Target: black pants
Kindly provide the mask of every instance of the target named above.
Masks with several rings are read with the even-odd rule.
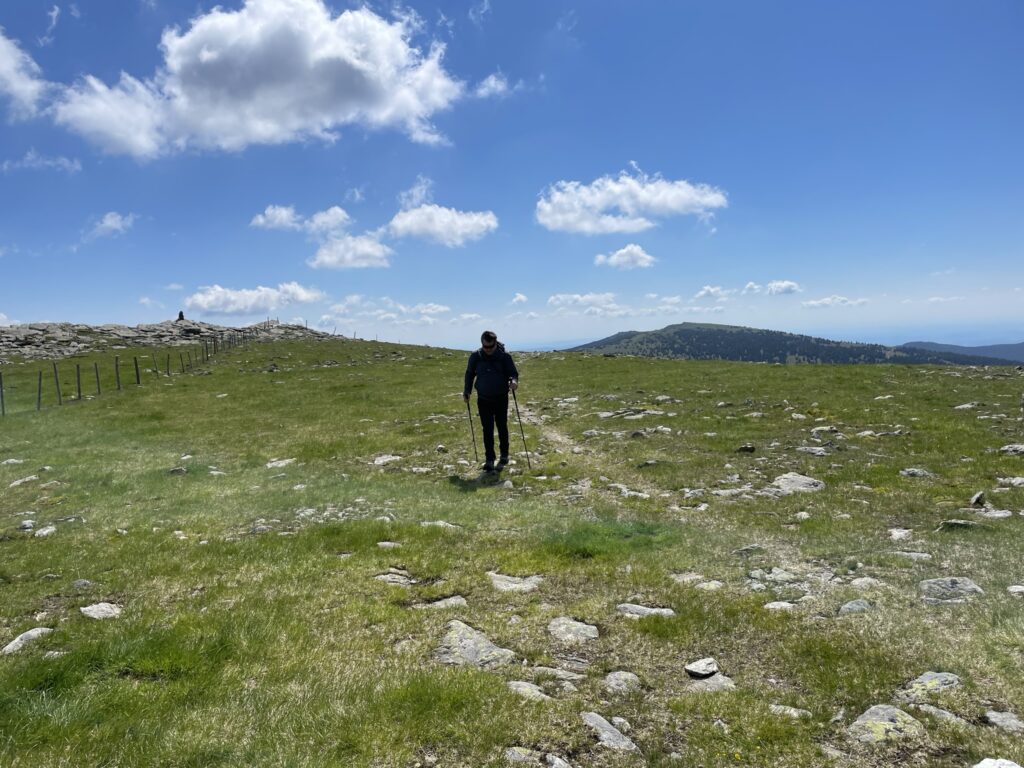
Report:
[[[486,460],[493,463],[496,457],[494,447],[494,427],[497,426],[499,441],[500,455],[506,458],[509,454],[508,405],[508,399],[507,395],[487,398],[477,396],[478,408],[482,429]]]

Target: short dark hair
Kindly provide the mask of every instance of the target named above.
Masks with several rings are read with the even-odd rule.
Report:
[[[487,330],[482,333],[481,338],[481,342],[489,344],[497,341],[497,335],[493,331]]]

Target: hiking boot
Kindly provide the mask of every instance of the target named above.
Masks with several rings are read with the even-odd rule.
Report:
[[[486,472],[494,472],[494,465],[493,461],[489,460],[482,466],[482,470]]]
[[[497,466],[499,469],[503,468],[509,464],[509,458],[506,454],[500,457]]]

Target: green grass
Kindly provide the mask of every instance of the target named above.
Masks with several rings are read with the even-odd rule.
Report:
[[[1024,713],[1024,603],[1005,590],[1023,581],[1020,514],[970,530],[936,531],[980,489],[1001,509],[1024,510],[1024,489],[996,492],[998,477],[1024,475],[1024,460],[994,450],[1024,438],[1017,405],[1024,380],[1012,370],[885,366],[779,366],[598,357],[558,353],[517,355],[523,384],[519,397],[533,470],[514,424],[512,487],[478,481],[461,388],[465,354],[437,349],[337,340],[259,345],[232,351],[186,375],[144,375],[140,388],[126,366],[117,392],[109,354],[60,362],[65,404],[58,408],[48,363],[5,365],[8,415],[0,424],[0,459],[23,458],[24,465],[0,465],[0,646],[35,625],[56,630],[17,655],[0,656],[0,764],[16,766],[498,766],[511,745],[560,754],[576,766],[819,766],[828,747],[844,753],[835,765],[965,766],[988,756],[1024,761],[1023,743],[979,723],[986,708]],[[956,672],[965,684],[936,702],[975,724],[961,733],[922,716],[929,734],[922,744],[874,751],[853,746],[844,728],[871,704],[888,703],[902,684],[928,670]],[[432,656],[451,618],[464,621],[516,653],[520,663],[495,672],[443,667]],[[917,581],[944,575],[970,575],[986,592],[967,606],[932,608],[918,600]],[[579,716],[591,710],[628,719],[643,759],[601,749]],[[765,602],[804,594],[791,586],[751,592],[748,572],[789,569],[809,584],[813,598],[788,615],[765,611]],[[689,693],[684,664],[713,655],[738,688],[728,694]],[[561,648],[547,633],[548,622],[563,614],[598,626],[601,638],[585,647]],[[755,494],[788,470],[824,480],[822,492],[774,499]],[[590,663],[573,693],[528,668],[566,665],[568,656]],[[634,671],[645,685],[641,694],[611,697],[601,686],[605,673]],[[545,578],[535,593],[496,593],[489,572]],[[631,620],[615,612],[622,601],[673,608],[675,617]],[[517,679],[541,682],[553,701],[524,702],[504,685]],[[102,396],[74,401],[74,363],[82,365],[85,392],[100,361]],[[125,606],[118,620],[93,622],[77,609],[102,600]],[[683,571],[722,581],[723,589],[709,593],[670,579]],[[447,611],[417,610],[414,605],[459,593],[469,606]],[[417,582],[405,589],[372,578],[392,567],[406,569]],[[837,617],[838,607],[862,595],[875,606],[867,615]],[[24,518],[58,527],[55,536],[38,539],[18,528]],[[792,722],[768,710],[774,702],[807,709],[812,717]],[[879,578],[885,585],[863,594],[849,584],[858,575]],[[913,564],[894,550],[928,551],[932,561]],[[44,370],[44,410],[34,412],[38,370]],[[890,542],[888,528],[912,528],[912,542]],[[898,471],[913,466],[932,470],[934,478],[904,478]],[[815,458],[795,448],[821,445],[831,454]],[[401,462],[374,465],[382,454],[399,454]],[[41,479],[10,489],[10,482],[34,474]],[[602,413],[656,411],[634,419]],[[952,408],[969,400],[986,404],[972,411]],[[748,486],[747,497],[714,494]],[[266,468],[272,459],[294,459],[287,467]],[[442,519],[459,528],[422,527]]]

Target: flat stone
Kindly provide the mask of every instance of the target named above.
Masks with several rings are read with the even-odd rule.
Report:
[[[979,527],[981,524],[976,521],[965,520],[961,519],[949,519],[941,522],[934,532],[947,531],[957,529],[963,529]]]
[[[603,687],[609,692],[615,694],[624,694],[639,690],[642,684],[640,678],[636,675],[632,673],[624,671],[615,671],[607,675],[603,681]]]
[[[460,595],[457,595],[426,603],[413,606],[418,609],[446,609],[458,607],[464,607],[468,605],[466,599]]]
[[[770,611],[791,611],[796,609],[796,605],[787,601],[774,601],[764,605],[763,608]]]
[[[105,602],[102,602],[92,605],[80,608],[80,612],[87,617],[98,620],[110,619],[119,617],[123,611],[121,606]]]
[[[25,531],[29,531],[33,530],[36,524],[34,520],[27,519],[29,520],[23,520],[19,525],[19,530]]]
[[[884,582],[872,577],[859,577],[849,582],[855,589],[865,590],[875,589],[884,586]]]
[[[873,608],[867,600],[860,598],[848,602],[839,608],[839,615],[846,615],[862,613],[870,611]]]
[[[987,507],[979,509],[974,509],[975,514],[986,519],[1005,519],[1013,516],[1013,512],[1009,510],[1002,510],[991,507]]]
[[[551,697],[545,694],[541,688],[535,684],[523,681],[510,681],[506,684],[510,690],[526,699],[538,701],[544,701],[551,700]]]
[[[985,713],[984,718],[986,722],[1002,730],[1013,733],[1024,733],[1024,724],[1018,716],[1013,713],[990,710]]]
[[[402,456],[386,454],[378,456],[374,459],[373,464],[377,466],[382,466],[396,461],[400,461]]]
[[[377,542],[378,548],[385,549],[392,549],[399,548],[402,546],[399,542],[385,541]]]
[[[710,677],[719,673],[720,671],[717,661],[711,657],[706,657],[686,665],[684,669],[691,678],[701,679]]]
[[[85,590],[90,588],[94,585],[90,580],[86,579],[78,579],[73,581],[71,586],[77,590]]]
[[[718,673],[706,678],[690,680],[685,690],[692,692],[705,693],[714,693],[735,690],[736,686],[733,680],[724,674]]]
[[[930,471],[920,468],[907,468],[900,471],[900,476],[915,478],[929,478],[934,476]]]
[[[802,492],[814,492],[819,491],[825,488],[825,482],[797,473],[790,472],[776,477],[772,484],[776,488],[784,495]]]
[[[541,761],[542,753],[522,747],[512,747],[505,750],[504,756],[507,763],[515,765],[531,765],[538,766],[542,765]]]
[[[423,521],[420,523],[421,527],[436,527],[446,529],[459,529],[462,527],[442,520],[436,521]]]
[[[39,475],[32,475],[14,481],[9,484],[8,488],[14,488],[30,482],[39,481]]]
[[[929,715],[946,724],[955,725],[966,728],[970,727],[970,723],[951,712],[929,704],[923,703],[911,705],[916,709]]]
[[[599,635],[598,627],[574,620],[568,617],[558,617],[550,622],[548,626],[549,633],[562,643],[571,644],[579,644],[598,639]]]
[[[637,746],[628,738],[601,716],[594,712],[585,712],[581,715],[585,724],[591,728],[597,734],[600,744],[611,749],[619,751],[637,751]]]
[[[685,573],[674,573],[670,574],[670,578],[677,583],[681,585],[689,585],[706,580],[704,576],[698,573],[692,572],[687,572]]]
[[[1012,596],[1020,598],[1020,597],[1024,597],[1024,585],[1012,585],[1007,587],[1007,590]]]
[[[486,669],[492,669],[507,665],[516,659],[513,651],[499,647],[489,640],[485,634],[455,619],[447,624],[448,631],[435,653],[435,658],[442,663],[451,665],[474,666]]]
[[[896,693],[895,700],[904,703],[925,703],[931,696],[959,686],[961,681],[957,675],[945,672],[936,672],[928,671],[909,683]]]
[[[664,608],[650,607],[636,604],[624,603],[617,606],[617,611],[627,617],[637,619],[650,616],[659,616],[670,617],[675,615],[674,609],[668,608]]]
[[[1024,444],[1009,444],[1000,448],[999,452],[1005,455],[1024,455]]]
[[[495,572],[487,572],[488,575],[494,588],[501,592],[515,592],[524,593],[534,591],[540,586],[543,581],[543,577],[536,575],[525,577],[518,577],[506,575]]]
[[[983,507],[985,504],[985,491],[979,491],[972,496],[970,500],[970,506],[975,507]]]
[[[891,554],[908,559],[915,562],[926,562],[932,560],[932,555],[928,553],[908,551],[895,551]]]
[[[925,600],[930,603],[939,604],[953,602],[961,602],[977,594],[984,594],[983,590],[969,578],[963,577],[944,577],[919,582],[919,588]]]
[[[15,639],[0,650],[0,654],[7,655],[15,653],[21,650],[27,645],[32,642],[46,636],[54,631],[51,627],[38,627],[29,630],[18,635]]]
[[[704,591],[717,591],[724,587],[723,582],[715,580],[710,580],[696,584],[694,588]]]
[[[391,585],[407,587],[418,582],[406,571],[401,569],[391,568],[388,572],[374,576],[374,579]]]
[[[1019,764],[1007,759],[1002,759],[986,758],[972,767],[975,768],[1022,768]]]
[[[925,730],[922,724],[906,712],[890,705],[874,705],[863,713],[847,730],[852,739],[865,743],[873,743],[894,742],[919,739],[924,736]]]
[[[891,528],[889,531],[889,537],[891,541],[902,541],[912,539],[913,532],[911,529],[899,528]]]
[[[549,752],[545,757],[545,762],[548,768],[572,768],[571,764],[562,758]]]
[[[1018,476],[1013,477],[1001,477],[996,479],[1000,486],[1011,487],[1024,487],[1024,477]]]
[[[775,704],[769,706],[770,711],[776,714],[796,720],[812,717],[812,713],[808,710]]]
[[[39,529],[34,532],[33,536],[37,538],[41,538],[48,537],[56,533],[57,530],[55,526],[50,525]]]

